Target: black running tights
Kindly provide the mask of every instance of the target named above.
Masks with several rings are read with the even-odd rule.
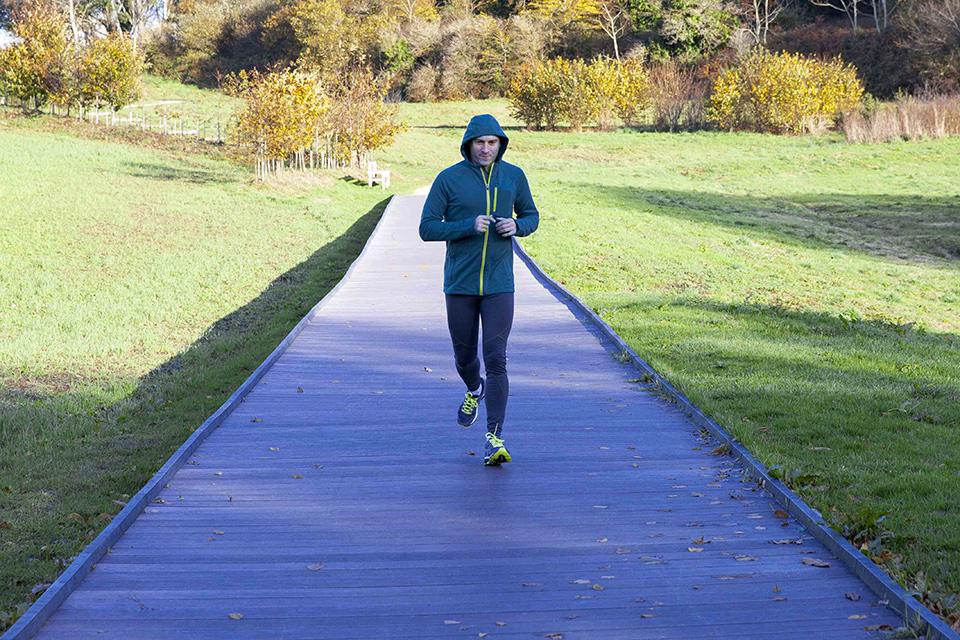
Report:
[[[446,294],[446,305],[448,326],[453,344],[457,371],[469,390],[474,390],[480,386],[480,362],[478,358],[478,334],[482,322],[482,353],[486,376],[485,405],[489,432],[499,436],[504,420],[509,388],[506,366],[506,349],[514,312],[514,292],[509,292],[483,296]]]

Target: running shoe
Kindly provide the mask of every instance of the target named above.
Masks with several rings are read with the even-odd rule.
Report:
[[[503,440],[492,433],[487,432],[486,437],[485,452],[484,461],[484,465],[491,466],[497,466],[511,461],[511,457],[504,445]]]
[[[458,410],[457,419],[460,426],[466,428],[472,426],[477,418],[479,401],[485,396],[485,381],[481,377],[480,395],[475,395],[469,391],[465,394],[463,402]]]

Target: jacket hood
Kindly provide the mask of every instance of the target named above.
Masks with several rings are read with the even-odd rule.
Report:
[[[497,120],[491,114],[483,114],[472,117],[466,129],[461,145],[461,154],[468,163],[472,163],[469,152],[468,146],[473,139],[481,136],[490,135],[494,135],[500,138],[501,143],[499,152],[495,161],[499,162],[502,158],[506,150],[509,140],[503,131]]]

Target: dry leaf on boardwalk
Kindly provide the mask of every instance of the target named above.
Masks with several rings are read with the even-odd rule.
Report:
[[[260,418],[254,418],[250,420],[253,423],[261,423],[264,421]]]
[[[627,554],[631,553],[631,549],[627,548],[618,548],[616,551],[617,554]]]
[[[243,619],[243,615],[239,613],[229,613],[228,616],[231,619],[235,620],[239,620]]]
[[[774,511],[774,517],[784,519],[789,517],[789,515],[787,511],[780,509],[778,509]]]
[[[326,565],[322,563],[318,562],[319,563],[309,564],[306,568],[312,571],[318,571],[325,567]]]
[[[300,474],[294,474],[291,476],[295,479],[304,479],[304,476]]]
[[[602,586],[598,584],[594,584],[592,588],[597,591],[603,590],[603,588]]]
[[[854,592],[846,592],[845,595],[846,598],[852,601],[858,601],[860,598],[859,594],[858,594]]]
[[[693,547],[688,547],[688,551],[693,553],[696,552],[702,552],[703,550],[703,548]]]
[[[803,558],[802,560],[803,564],[807,565],[821,568],[825,568],[830,567],[830,563],[826,561],[818,559],[812,558]]]
[[[522,587],[527,587],[542,586],[543,583],[533,582],[529,583],[522,583]]]
[[[219,530],[215,530],[213,533],[216,535],[224,535],[224,532]]]
[[[848,619],[865,619],[868,617],[865,615],[856,614],[849,616]]]
[[[297,391],[298,393],[302,393],[304,392],[302,388],[302,387],[297,386]]]

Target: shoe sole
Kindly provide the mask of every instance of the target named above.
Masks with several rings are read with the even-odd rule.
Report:
[[[458,426],[462,427],[463,428],[468,428],[472,426],[476,421],[479,413],[479,411],[475,411],[473,415],[473,419],[467,424],[463,424],[459,422],[459,418],[458,421]]]
[[[500,449],[493,453],[489,458],[484,460],[484,465],[489,466],[498,466],[511,461],[511,455],[504,449]]]

